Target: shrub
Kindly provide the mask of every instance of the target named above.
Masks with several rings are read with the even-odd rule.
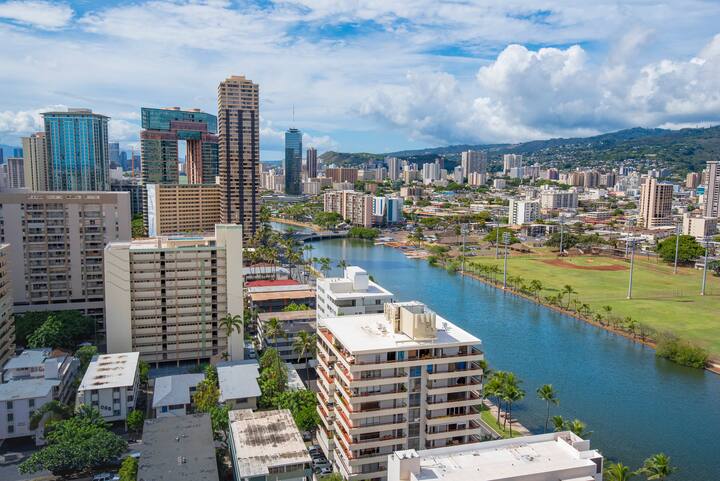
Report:
[[[667,335],[658,340],[656,350],[656,356],[665,358],[681,365],[700,369],[704,368],[707,364],[709,356],[708,352],[701,347],[695,346],[686,341],[682,341],[670,335]]]

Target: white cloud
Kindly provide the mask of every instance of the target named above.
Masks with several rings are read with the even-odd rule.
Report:
[[[8,1],[0,4],[0,19],[10,20],[21,24],[33,26],[41,29],[52,30],[63,28],[69,24],[73,16],[73,11],[71,7],[64,3],[30,0],[25,1],[17,0],[15,1]]]
[[[118,141],[124,144],[130,141],[135,141],[139,138],[140,126],[137,124],[120,119],[111,118],[108,123],[108,133],[110,141]]]
[[[63,105],[53,105],[39,109],[14,111],[8,110],[4,111],[0,111],[0,136],[14,138],[27,135],[44,130],[44,125],[42,120],[41,113],[52,111],[65,110],[68,108]]]
[[[261,126],[260,130],[261,144],[262,149],[276,152],[280,151],[284,151],[284,137],[285,131],[274,127],[272,122],[261,119]],[[320,151],[337,149],[339,144],[329,135],[323,135],[315,136],[303,131],[303,148],[314,147]]]

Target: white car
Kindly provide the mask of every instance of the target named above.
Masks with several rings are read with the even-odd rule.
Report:
[[[115,474],[111,473],[102,473],[98,474],[93,477],[93,481],[119,481],[119,476]]]
[[[12,452],[8,453],[3,454],[5,455],[0,455],[0,465],[5,465],[15,463],[21,461],[24,457],[23,453]]]

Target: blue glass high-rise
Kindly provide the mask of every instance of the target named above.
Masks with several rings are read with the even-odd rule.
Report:
[[[70,109],[66,112],[47,112],[42,114],[44,121],[47,152],[49,189],[55,191],[110,191],[109,176],[108,116],[93,113],[90,109]]]
[[[284,164],[285,180],[285,193],[289,195],[301,195],[302,147],[302,133],[299,129],[291,128],[285,132],[285,160]]]

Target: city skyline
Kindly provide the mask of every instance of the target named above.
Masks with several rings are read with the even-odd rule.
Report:
[[[677,1],[667,2],[660,13],[653,5],[629,5],[619,10],[613,2],[597,2],[578,9],[574,3],[487,6],[469,2],[449,8],[444,3],[334,5],[309,2],[246,4],[159,1],[109,5],[90,2],[7,1],[0,4],[0,32],[9,40],[0,50],[5,66],[4,90],[12,92],[0,113],[0,143],[14,143],[37,130],[39,112],[63,107],[86,107],[110,117],[110,139],[126,146],[139,144],[139,108],[181,105],[214,114],[214,84],[231,72],[242,71],[263,87],[261,129],[262,160],[282,159],[283,131],[291,125],[291,104],[296,106],[298,125],[306,134],[303,143],[324,150],[385,152],[460,143],[513,142],[558,136],[583,136],[635,126],[675,127],[717,124],[719,40],[715,19],[720,15],[720,4],[698,0],[692,9]],[[274,73],[279,65],[291,66],[296,73],[290,82]],[[92,75],[77,76],[87,61],[93,64]]]

